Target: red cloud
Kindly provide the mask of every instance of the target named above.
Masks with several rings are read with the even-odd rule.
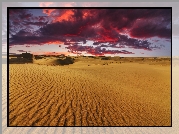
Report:
[[[72,15],[74,15],[74,12],[71,10],[62,10],[60,11],[56,9],[43,9],[43,13],[44,13],[53,18],[53,22],[55,22],[68,21],[72,20]]]
[[[47,14],[49,17],[54,10],[55,12],[55,9],[43,9],[43,13]]]
[[[130,47],[130,48],[147,50],[152,51],[151,43],[143,39],[146,38],[155,37],[171,39],[171,10],[169,9],[44,9],[43,12],[49,16],[34,16],[30,12],[30,10],[18,10],[14,9],[9,11],[9,23],[10,21],[9,28],[11,37],[10,38],[10,45],[39,44],[64,44],[71,47],[77,45],[81,42],[84,44],[89,40],[94,42],[94,45],[98,46],[95,48],[85,48],[88,53],[94,54],[109,53],[109,54],[122,53],[126,54],[127,52],[104,50],[98,49],[102,43],[108,43],[108,46],[114,48],[121,48]],[[73,49],[72,52],[85,49],[79,46]],[[126,34],[131,35],[127,36]]]

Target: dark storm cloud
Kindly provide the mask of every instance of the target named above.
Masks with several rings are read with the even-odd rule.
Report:
[[[102,44],[99,46],[104,47],[109,47],[111,46]]]
[[[119,38],[119,43],[124,44],[127,46],[131,47],[129,48],[141,49],[150,50],[150,47],[151,43],[146,40],[140,40],[133,38],[128,38],[128,37],[124,35],[120,35]]]
[[[26,9],[9,9],[9,15],[10,17],[17,16],[26,16],[31,13],[28,13],[28,10]]]
[[[16,31],[19,31],[23,26],[22,22],[24,21],[22,20],[26,20],[30,18],[31,16],[32,18],[32,14],[29,13],[28,10],[24,9],[10,9],[9,12],[9,30],[10,34],[14,34],[18,32]],[[24,28],[26,28],[25,26]]]
[[[12,35],[12,39],[11,37],[10,42],[11,42],[10,45],[14,45],[18,44],[20,45],[29,44],[33,44],[44,45],[42,44],[53,42],[54,40],[56,41],[60,41],[64,42],[67,40],[63,37],[59,37],[49,36],[22,36]]]
[[[16,35],[20,30],[25,29],[27,31],[34,31],[35,26],[41,27],[47,25],[47,23],[51,20],[48,16],[48,19],[47,16],[34,16],[31,12],[30,14],[30,10],[24,9],[10,9],[9,12],[9,31],[10,35]]]
[[[31,36],[33,34],[30,32],[28,32],[23,29],[16,33],[16,36],[22,36],[20,37],[27,36]]]
[[[90,40],[94,41],[93,45],[98,46],[94,48],[86,51],[92,53],[100,54],[101,52],[108,53],[121,53],[121,51],[118,52],[114,50],[107,50],[103,51],[97,47],[102,47],[121,48],[125,48],[126,46],[132,48],[137,49],[152,50],[151,43],[147,41],[147,38],[156,37],[170,39],[171,37],[171,9],[89,9],[55,9],[57,10],[47,9],[43,11],[49,16],[41,16],[37,17],[30,13],[30,10],[24,10],[14,9],[9,11],[10,27],[10,44],[12,45],[21,44],[19,45],[28,44],[42,44],[59,41],[64,43],[66,46],[70,45],[74,46],[73,52],[75,49],[81,50],[88,49],[85,47],[74,47],[80,42],[86,43],[86,40]],[[107,47],[102,43],[108,43]],[[33,26],[38,26],[38,29]]]
[[[153,35],[151,31],[148,31],[151,33],[147,36],[149,37],[158,36],[163,38],[169,38],[171,37],[171,10],[169,9],[126,9],[118,9],[120,10],[114,9],[110,9],[112,10],[104,10],[100,12],[97,17],[100,20],[104,20],[103,23],[104,28],[108,29],[111,28],[116,28],[120,31],[122,31],[126,29],[130,30],[130,33],[133,35],[136,31],[135,32],[136,29],[135,28],[133,32],[133,27],[135,23],[140,20],[141,22],[142,23],[147,25],[138,25],[137,30],[138,28],[138,31],[142,30],[143,28],[147,28],[147,26],[153,31]],[[146,35],[136,34],[135,36],[140,38],[141,37],[145,37]],[[150,21],[151,20],[153,21],[153,25],[151,27],[151,23],[147,23],[146,21]],[[167,31],[166,29],[167,25],[169,25],[170,26]],[[167,33],[163,34],[163,32],[164,31]],[[159,21],[161,23],[155,23]],[[157,27],[160,27],[160,29],[157,29]],[[160,30],[160,32],[157,31]]]
[[[101,46],[96,47],[90,46],[74,45],[72,45],[65,48],[69,49],[69,51],[67,51],[75,54],[78,54],[82,52],[86,52],[87,54],[98,55],[113,54],[134,54],[134,53],[124,50],[121,51],[117,50],[108,50],[105,48],[101,48]]]
[[[44,22],[34,22],[22,21],[25,23],[22,25],[31,25],[40,26],[38,27],[43,26],[47,25],[48,21]]]
[[[110,42],[111,46],[112,48],[112,46],[116,47],[115,45],[118,43],[135,48],[142,49],[149,49],[149,46],[152,44],[145,40],[140,40],[132,38],[128,38],[126,35],[122,35],[113,30],[111,30],[109,35],[106,35],[106,33],[102,33],[99,31],[103,31],[97,29],[91,36],[86,34],[86,36],[85,37],[81,35],[82,34],[78,32],[81,27],[83,26],[84,22],[81,22],[81,24],[73,22],[69,22],[63,21],[64,22],[59,22],[51,24],[48,24],[46,27],[40,28],[41,35],[44,36],[63,36],[63,37],[72,41],[77,42],[83,41],[85,45],[86,41],[86,39],[90,39],[95,41],[97,41],[92,44],[95,45],[100,45],[101,43],[105,43]],[[97,37],[101,35],[98,35],[99,33],[103,34],[102,37]],[[63,44],[68,45],[71,43],[66,43],[66,42]],[[101,40],[101,39],[104,41],[98,41],[98,39]],[[58,29],[60,30],[55,30]],[[84,31],[86,30],[85,28]]]
[[[144,38],[148,38],[152,37],[157,36],[161,38],[171,38],[171,29],[170,29],[166,27],[160,27],[159,25],[151,24],[145,24],[141,25],[139,26],[141,27],[135,28],[132,29],[130,35],[133,37],[137,37],[142,38],[146,37]]]
[[[73,34],[77,34],[78,32],[78,30],[81,24],[80,23],[76,23],[68,22],[64,21],[66,22],[60,22],[62,23],[58,22],[46,25],[45,27],[41,28],[40,29],[41,34],[44,35],[53,35],[53,36],[57,35],[61,35],[70,34],[68,35]]]

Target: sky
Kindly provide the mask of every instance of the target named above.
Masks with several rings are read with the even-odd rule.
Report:
[[[146,57],[167,56],[171,56],[171,9],[124,9],[120,8],[112,9],[105,8],[101,9],[88,9],[90,8],[80,9],[75,8],[67,9],[49,9],[44,7],[43,9],[9,9],[9,54],[19,54],[23,52],[28,52],[37,55],[57,55],[61,54],[70,55],[84,55],[107,56],[136,57]],[[40,5],[43,6],[48,6],[49,3],[44,3],[48,5]]]

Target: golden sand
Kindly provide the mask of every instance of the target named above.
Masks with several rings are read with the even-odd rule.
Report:
[[[91,60],[80,60],[71,65],[61,66],[54,66],[53,61],[51,60],[44,59],[42,60],[38,60],[32,64],[10,64],[9,77],[10,78],[9,85],[9,113],[10,121],[9,119],[10,126],[171,126],[171,66],[166,62],[145,62],[140,64],[134,61],[130,62],[109,61]]]

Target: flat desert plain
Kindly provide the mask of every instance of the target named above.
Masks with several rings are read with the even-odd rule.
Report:
[[[116,61],[112,60],[105,60],[89,58],[79,58],[73,64],[62,66],[57,64],[55,58],[48,58],[44,59],[35,60],[34,63],[24,64],[9,64],[9,125],[12,126],[171,126],[171,63],[170,58],[167,60],[156,59],[151,60],[147,58],[143,60],[125,59]]]

